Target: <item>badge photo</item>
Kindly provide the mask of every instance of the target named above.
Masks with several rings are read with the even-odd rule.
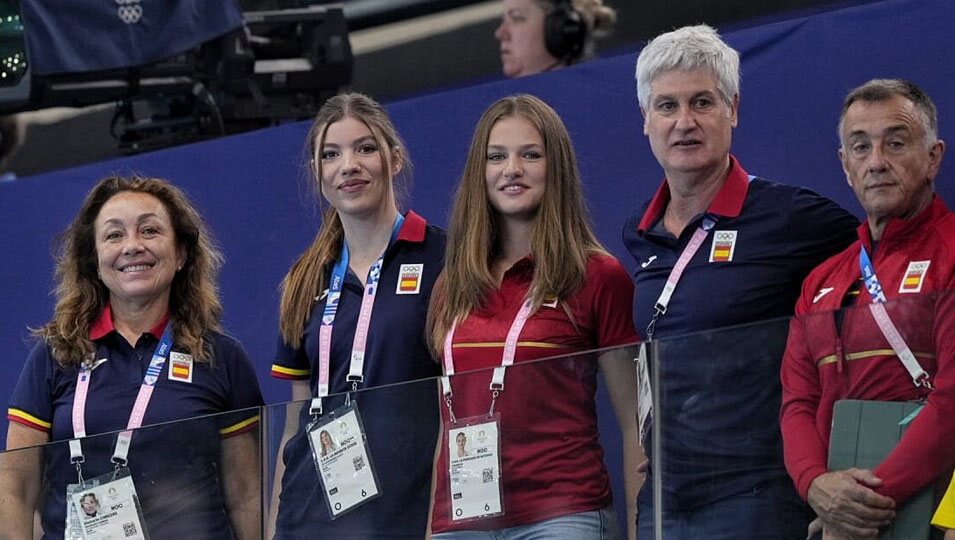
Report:
[[[898,293],[920,293],[931,261],[928,261],[910,261],[907,269],[903,276]]]
[[[737,231],[718,230],[714,232],[709,262],[731,262],[735,251],[735,246],[737,238]]]
[[[399,272],[395,294],[401,295],[412,294],[419,294],[421,285],[423,269],[423,264],[402,264],[399,268]]]
[[[193,369],[194,367],[192,355],[175,352],[170,352],[168,377],[170,380],[188,383],[193,383]]]

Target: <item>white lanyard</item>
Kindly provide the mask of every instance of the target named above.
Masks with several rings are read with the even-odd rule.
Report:
[[[646,340],[652,340],[655,324],[660,317],[666,313],[668,305],[684,271],[705,240],[709,231],[716,225],[716,220],[709,216],[705,216],[701,225],[694,233],[673,267],[659,296],[654,306],[655,312],[646,330]]]
[[[519,336],[525,324],[533,313],[531,299],[525,299],[510,328],[506,337],[502,354],[501,365],[494,369],[489,389],[492,393],[492,398],[489,415],[493,415],[494,405],[497,397],[504,388],[504,380],[507,367],[513,364],[516,354]],[[442,378],[445,399],[449,410],[451,422],[456,422],[451,405],[452,390],[449,377],[455,374],[453,356],[453,337],[456,330],[457,321],[455,321],[447,333],[444,343],[444,359],[445,374]]]
[[[343,239],[340,257],[333,269],[319,334],[318,396],[311,401],[310,412],[313,416],[322,414],[321,399],[329,395],[330,362],[331,354],[331,340],[340,297],[348,267],[349,257],[347,242]],[[367,277],[353,340],[349,371],[346,381],[352,382],[352,390],[357,390],[357,385],[363,381],[363,369],[369,328],[385,253],[387,246],[380,256],[370,268]],[[399,214],[396,218],[388,247],[396,240],[404,220],[403,216]]]
[[[169,355],[172,344],[172,322],[170,319],[165,328],[147,369],[129,418],[126,430],[118,435],[112,459],[117,466],[125,466],[133,432],[131,431],[142,426],[143,420],[161,371]],[[79,473],[81,463],[85,461],[81,446],[80,439],[86,437],[85,414],[90,381],[92,371],[81,364],[77,381],[72,412],[72,418],[74,437],[69,443],[71,455],[71,462],[75,464]]]
[[[881,332],[910,375],[915,386],[932,389],[930,377],[927,372],[923,369],[888,314],[884,305],[887,300],[866,249],[863,245],[860,249],[859,262],[865,286],[873,302],[869,304],[869,308]]]

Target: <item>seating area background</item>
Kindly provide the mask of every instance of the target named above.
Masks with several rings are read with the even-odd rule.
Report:
[[[0,403],[8,400],[33,342],[28,329],[48,321],[52,311],[52,239],[70,222],[89,188],[104,175],[138,173],[170,179],[187,191],[204,214],[227,258],[220,282],[225,308],[224,327],[245,344],[256,366],[267,402],[273,403],[289,399],[288,383],[268,377],[277,331],[278,286],[287,269],[313,237],[320,215],[307,175],[304,138],[309,124],[297,123],[243,135],[36,176],[0,184],[0,306],[4,306],[0,318]],[[843,97],[849,89],[874,77],[904,77],[922,85],[938,104],[940,136],[946,138],[955,122],[955,44],[952,40],[955,4],[947,0],[887,0],[728,33],[724,38],[742,53],[741,107],[732,150],[749,173],[814,189],[862,215],[838,162],[836,126]],[[631,269],[634,265],[621,242],[621,224],[657,187],[663,176],[643,133],[633,77],[636,52],[533,77],[499,82],[397,102],[388,107],[409,148],[416,169],[407,206],[437,224],[445,225],[450,202],[478,116],[494,99],[517,92],[535,93],[556,108],[566,122],[577,150],[590,207],[600,239]],[[936,189],[950,203],[955,205],[955,189],[950,178],[954,156],[947,156]],[[605,414],[602,422],[612,434],[613,414]],[[414,66],[408,66],[404,76],[414,77]],[[0,433],[6,433],[6,420],[0,420]]]

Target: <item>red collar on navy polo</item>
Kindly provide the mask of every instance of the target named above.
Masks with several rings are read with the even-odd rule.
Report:
[[[90,327],[89,336],[92,341],[101,339],[110,333],[116,331],[112,318],[110,304],[107,304],[99,316]],[[147,332],[157,339],[161,337],[166,325],[170,318],[168,311],[152,329]]]
[[[405,241],[415,243],[419,243],[424,241],[426,229],[426,220],[412,211],[408,210],[404,217],[405,218],[396,240]]]
[[[880,242],[887,241],[887,245],[893,242],[904,241],[913,235],[921,234],[924,227],[942,218],[951,212],[941,198],[935,193],[931,202],[925,209],[913,218],[906,220],[895,218],[890,219],[883,230]],[[857,230],[861,242],[871,253],[872,243],[868,220],[863,219]]]
[[[707,213],[723,217],[733,218],[738,217],[741,211],[748,191],[749,181],[749,175],[741,166],[736,158],[730,154],[730,168],[727,177],[719,191],[708,208]],[[669,185],[665,178],[651,200],[647,210],[639,222],[637,229],[638,234],[642,235],[656,223],[662,216],[671,197]]]

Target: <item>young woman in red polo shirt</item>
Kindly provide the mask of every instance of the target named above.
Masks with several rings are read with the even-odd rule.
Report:
[[[598,367],[602,371],[624,435],[628,501],[634,501],[639,450],[635,418],[636,390],[632,348],[622,346],[637,342],[631,312],[633,285],[625,269],[602,247],[594,235],[583,198],[581,181],[569,136],[556,111],[534,96],[516,95],[492,103],[478,123],[452,210],[445,269],[436,286],[429,321],[431,342],[448,376],[444,384],[443,439],[440,443],[431,527],[435,538],[487,538],[490,530],[506,538],[613,539],[620,537],[611,502],[610,484],[598,439],[595,396]],[[464,432],[468,446],[466,455],[457,454],[456,440]],[[554,355],[546,362],[529,362]]]

